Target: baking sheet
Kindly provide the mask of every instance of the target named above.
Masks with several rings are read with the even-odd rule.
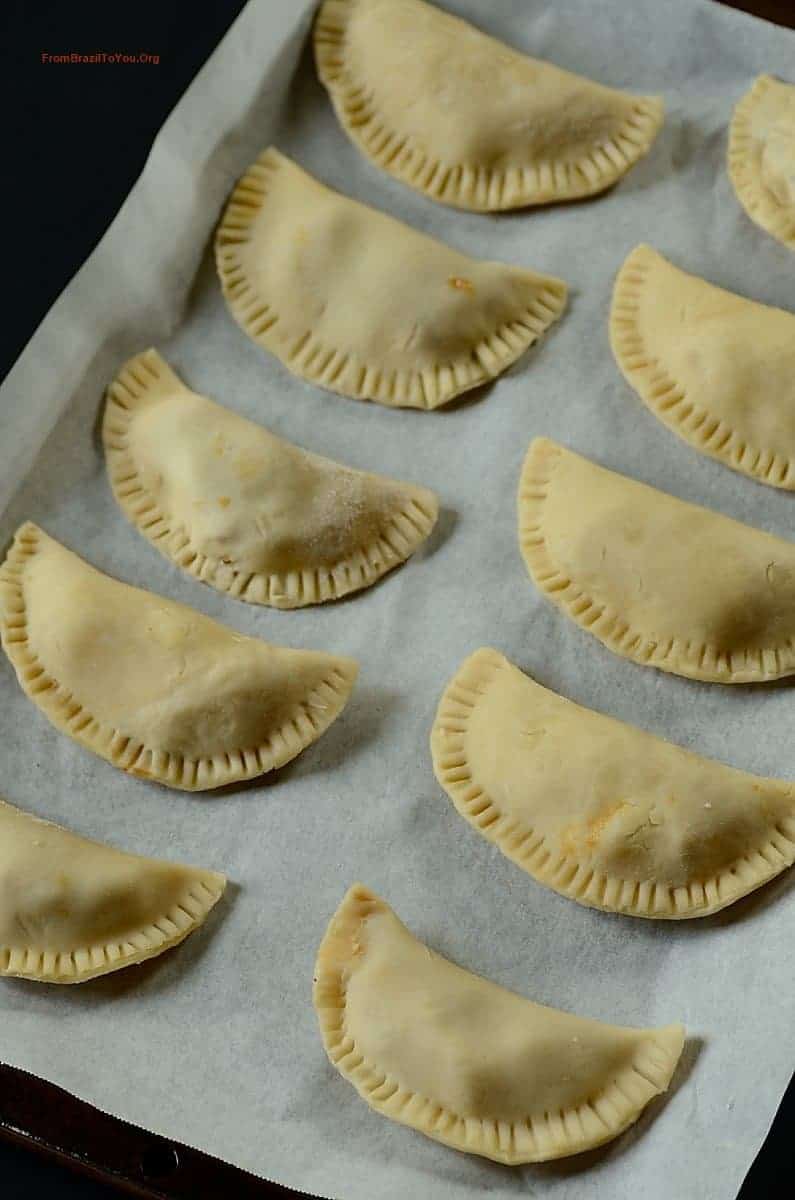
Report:
[[[612,278],[629,248],[647,239],[678,265],[758,300],[795,309],[793,255],[749,222],[734,198],[723,164],[731,107],[762,70],[791,77],[795,35],[702,0],[602,0],[597,11],[591,0],[449,0],[449,8],[527,51],[616,86],[664,93],[669,116],[652,152],[606,197],[570,206],[492,217],[444,209],[386,177],[362,158],[338,127],[304,43],[310,5],[289,0],[252,0],[162,129],[145,170],[107,236],[51,311],[0,392],[0,540],[5,545],[18,522],[30,517],[109,574],[184,601],[244,632],[281,643],[353,654],[363,666],[350,706],[320,741],[274,778],[195,797],[130,779],[58,734],[18,689],[7,660],[0,662],[0,788],[13,803],[129,849],[224,869],[233,882],[227,899],[185,946],[150,963],[74,989],[7,980],[0,988],[0,1057],[56,1082],[106,1110],[292,1186],[350,1200],[516,1194],[567,1200],[591,1196],[724,1199],[734,1193],[763,1138],[791,1072],[795,896],[790,875],[714,918],[680,924],[635,920],[591,912],[536,885],[460,820],[433,778],[427,740],[439,693],[464,656],[482,643],[495,645],[549,688],[701,752],[761,774],[791,776],[792,686],[724,687],[689,682],[620,660],[542,600],[526,576],[515,534],[515,494],[522,457],[532,435],[547,434],[631,476],[790,538],[794,498],[754,483],[693,452],[655,420],[621,379],[607,344],[607,317]],[[542,1002],[617,1023],[652,1025],[683,1019],[691,1036],[673,1090],[616,1143],[575,1160],[513,1170],[454,1152],[372,1114],[325,1060],[310,1003],[315,947],[346,887],[358,878],[383,895],[418,936],[459,963]],[[294,378],[242,334],[225,310],[206,246],[233,180],[270,140],[329,183],[477,256],[519,263],[566,278],[572,291],[566,316],[505,378],[435,414],[391,410],[325,393]],[[435,487],[444,509],[426,549],[381,584],[343,603],[290,613],[252,608],[205,588],[170,565],[121,517],[108,488],[97,433],[102,391],[124,357],[154,343],[190,385],[315,452]]]

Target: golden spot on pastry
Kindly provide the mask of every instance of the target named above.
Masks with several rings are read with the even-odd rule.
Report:
[[[795,861],[795,800],[791,783],[749,775],[706,759],[607,716],[579,706],[540,686],[493,650],[483,648],[467,658],[443,692],[430,738],[435,774],[460,814],[509,858],[539,882],[583,904],[642,917],[687,918],[715,912],[768,881]],[[542,721],[548,736],[527,746],[526,729]]]
[[[536,341],[563,312],[567,288],[560,280],[517,266],[474,259],[376,210],[327,188],[274,148],[266,149],[238,182],[217,231],[214,251],[222,289],[232,316],[252,339],[277,357],[293,373],[331,391],[392,406],[433,409],[501,374]],[[293,236],[298,225],[310,231],[310,239],[299,247]],[[439,285],[441,280],[465,280],[463,305],[459,287]]]
[[[607,804],[599,811],[587,817],[585,824],[585,834],[584,841],[586,846],[592,849],[598,845],[605,830],[616,815],[627,807],[629,802],[621,800],[617,800]]]

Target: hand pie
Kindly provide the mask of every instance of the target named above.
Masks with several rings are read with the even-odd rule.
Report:
[[[523,467],[518,497],[520,546],[527,568],[536,585],[577,623],[622,657],[695,679],[728,684],[772,680],[795,672],[795,545],[605,469],[546,439],[532,442]]]
[[[202,923],[225,890],[226,882],[223,874],[123,852],[79,836],[59,826],[36,818],[0,800],[0,974],[53,983],[77,984],[148,959],[177,945]]]
[[[614,90],[525,55],[422,0],[324,0],[315,23],[314,42],[318,73],[329,92],[341,125],[362,152],[385,171],[436,200],[468,210],[494,211],[591,196],[616,183],[649,149],[664,120],[661,100]]]
[[[493,649],[479,649],[464,662],[442,696],[431,736],[434,773],[461,815],[514,862],[541,883],[587,906],[644,917],[688,918],[713,914],[771,879],[795,861],[795,787],[782,781],[753,776],[698,756],[632,726],[577,705],[540,686]]]
[[[295,447],[249,421],[189,390],[153,349],[130,360],[110,387],[103,427],[107,465],[114,493],[125,514],[162,553],[204,582],[246,601],[287,609],[334,599],[369,585],[411,555],[432,529],[439,511],[435,494],[424,488],[351,469]]]
[[[378,401],[385,405],[433,409],[500,374],[531,346],[564,309],[567,287],[560,281],[522,268],[473,259],[383,214],[325,187],[273,148],[266,150],[236,186],[216,236],[216,257],[222,288],[232,315],[251,338],[276,355],[293,373],[343,395]]]
[[[795,86],[782,83],[769,75],[761,75],[736,106],[731,123],[728,156],[728,170],[738,199],[748,215],[757,225],[791,248],[795,250]]]
[[[352,886],[332,919],[319,949],[313,997],[327,1054],[337,1069],[375,1110],[454,1148],[510,1164],[542,1161],[578,1153],[609,1141],[635,1121],[651,1098],[667,1089],[683,1047],[684,1031],[680,1024],[652,1030],[618,1027],[539,1005],[446,961],[412,936],[385,902],[361,885]]]
[[[29,522],[20,528],[0,573],[0,636],[24,691],[60,731],[129,773],[184,790],[208,789],[258,776],[288,762],[326,730],[346,704],[358,670],[354,661],[321,653],[284,649],[240,634],[183,605],[112,579],[95,569]]]
[[[614,356],[624,376],[659,419],[691,445],[740,472],[775,486],[795,491],[795,315],[748,300],[681,271],[648,246],[640,245],[626,259],[616,279],[610,321],[610,337]]]

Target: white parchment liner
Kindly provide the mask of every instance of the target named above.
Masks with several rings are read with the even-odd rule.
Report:
[[[449,7],[525,51],[610,84],[665,95],[668,120],[651,153],[610,194],[591,202],[495,217],[447,210],[391,180],[363,159],[339,129],[304,43],[311,6],[295,0],[252,0],[167,121],[140,178],[107,235],[54,306],[0,391],[0,541],[30,517],[110,574],[186,602],[239,629],[277,642],[353,654],[363,667],[350,707],[320,742],[274,778],[219,795],[191,796],[127,778],[56,732],[21,693],[5,658],[0,663],[0,790],[15,804],[127,849],[222,868],[236,885],[202,931],[155,962],[74,989],[0,980],[0,1058],[38,1073],[113,1113],[293,1186],[351,1200],[515,1194],[569,1200],[732,1196],[762,1140],[792,1070],[795,893],[787,876],[716,918],[677,924],[626,919],[587,910],[534,884],[459,819],[433,779],[427,740],[439,692],[467,652],[492,643],[548,687],[701,752],[761,774],[791,776],[795,699],[790,685],[750,688],[699,685],[621,661],[544,602],[525,575],[515,532],[515,490],[529,438],[542,432],[637,478],[787,537],[795,538],[794,497],[753,483],[689,449],[655,420],[621,379],[608,348],[607,319],[613,276],[628,250],[644,239],[686,269],[760,301],[795,310],[795,255],[751,224],[736,202],[723,165],[732,106],[762,70],[793,79],[795,36],[703,0],[558,0],[449,0]],[[451,1151],[373,1115],[324,1059],[310,998],[315,948],[347,885],[358,878],[382,893],[414,931],[441,953],[538,1001],[610,1021],[647,1026],[683,1019],[692,1037],[670,1097],[652,1105],[634,1129],[603,1151],[546,1167],[507,1169]],[[244,336],[225,311],[207,246],[232,182],[271,140],[325,181],[475,255],[516,262],[563,277],[571,286],[570,308],[559,325],[504,378],[447,411],[394,411],[324,393],[294,378]],[[436,488],[445,510],[426,550],[380,585],[346,603],[289,613],[246,607],[178,572],[126,523],[109,492],[97,432],[103,388],[125,356],[154,343],[190,385],[316,452]]]

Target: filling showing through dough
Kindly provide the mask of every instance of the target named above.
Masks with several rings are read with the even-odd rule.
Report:
[[[701,757],[639,729],[576,704],[539,685],[494,650],[482,648],[466,659],[444,691],[433,726],[431,745],[435,775],[460,814],[480,833],[537,881],[587,906],[643,917],[682,919],[713,914],[770,880],[795,862],[795,789],[787,781],[757,777]]]

